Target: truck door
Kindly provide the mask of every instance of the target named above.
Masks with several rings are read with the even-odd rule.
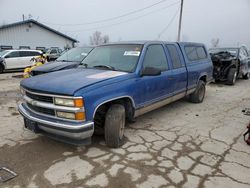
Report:
[[[173,87],[173,94],[179,94],[185,92],[186,92],[187,86],[187,81],[188,77],[186,68],[184,60],[179,47],[177,44],[173,43],[169,44],[167,44],[165,45],[169,53],[172,64],[172,69]]]
[[[154,44],[149,46],[148,47],[146,53],[144,57],[143,64],[141,70],[145,69],[147,67],[152,67],[161,71],[161,75],[147,76],[141,76],[137,81],[137,93],[140,97],[139,102],[142,106],[156,102],[171,96],[172,95],[171,84],[171,70],[169,69],[169,65],[167,61],[166,55],[163,46],[160,44]]]

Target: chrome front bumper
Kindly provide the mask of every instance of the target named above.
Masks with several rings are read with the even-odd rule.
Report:
[[[49,136],[56,139],[63,141],[65,137],[65,142],[69,142],[66,139],[69,138],[77,141],[81,140],[88,139],[93,135],[94,131],[94,122],[77,122],[64,120],[56,119],[52,117],[49,117],[38,114],[27,107],[26,103],[23,103],[19,104],[18,109],[21,115],[25,118],[35,123],[37,127],[45,133],[49,133]]]

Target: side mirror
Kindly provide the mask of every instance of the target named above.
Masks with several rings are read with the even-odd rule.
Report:
[[[161,70],[153,67],[146,67],[142,70],[141,75],[142,76],[156,76],[161,74]]]
[[[11,56],[7,55],[3,58],[11,58],[9,57]]]

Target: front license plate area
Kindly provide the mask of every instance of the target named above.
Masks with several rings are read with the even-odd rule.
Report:
[[[37,123],[28,119],[24,118],[26,119],[24,119],[25,127],[35,133],[38,133],[39,132],[38,129]]]

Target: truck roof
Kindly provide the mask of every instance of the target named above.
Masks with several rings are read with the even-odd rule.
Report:
[[[176,42],[166,41],[150,40],[142,40],[140,41],[125,41],[115,42],[99,45],[102,46],[116,44],[137,44],[141,45],[153,43],[174,43],[182,45],[200,45],[198,46],[202,45],[202,46],[205,44],[193,42]]]

